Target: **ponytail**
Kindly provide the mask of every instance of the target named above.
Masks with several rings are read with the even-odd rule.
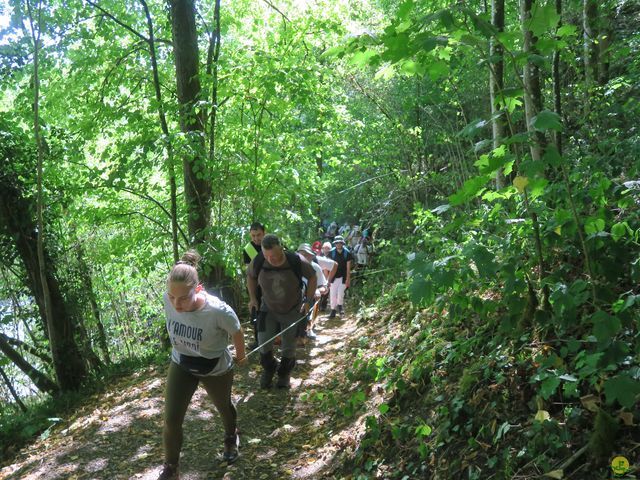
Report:
[[[192,288],[197,286],[200,283],[197,268],[201,258],[197,251],[191,249],[184,253],[181,259],[173,267],[167,278],[167,283],[182,283]]]

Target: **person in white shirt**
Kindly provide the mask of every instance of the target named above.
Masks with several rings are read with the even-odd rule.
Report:
[[[238,448],[237,413],[231,398],[234,360],[229,349],[229,338],[233,340],[236,355],[235,363],[246,365],[244,337],[238,318],[233,309],[221,300],[205,292],[199,281],[197,270],[200,255],[191,249],[174,266],[167,278],[167,291],[163,296],[167,330],[172,346],[171,358],[166,385],[165,397],[163,439],[165,462],[158,480],[174,480],[179,478],[178,467],[183,438],[183,421],[191,399],[199,384],[203,386],[220,415],[225,431],[223,459],[228,463],[234,462],[239,456]]]
[[[319,301],[322,295],[328,294],[328,287],[327,276],[335,274],[338,266],[337,262],[325,257],[316,256],[309,244],[304,243],[298,246],[297,252],[306,260],[310,262],[316,273],[317,283],[317,287],[314,299],[314,307],[309,320],[307,328],[306,336],[311,339],[317,338],[313,329],[318,315],[319,307]]]

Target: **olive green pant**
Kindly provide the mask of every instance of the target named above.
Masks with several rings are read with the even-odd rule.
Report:
[[[165,412],[163,436],[165,459],[167,463],[174,464],[178,463],[183,440],[183,424],[187,409],[198,384],[201,383],[220,415],[225,429],[225,435],[233,435],[236,431],[236,422],[237,414],[236,409],[231,400],[231,389],[233,381],[233,369],[220,376],[213,376],[199,377],[185,371],[172,361],[169,367],[165,395]]]

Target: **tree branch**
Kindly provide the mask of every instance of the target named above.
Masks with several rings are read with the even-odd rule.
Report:
[[[118,19],[113,15],[103,8],[91,0],[86,0],[88,4],[99,10],[106,16],[125,29],[132,33],[139,38],[147,43],[150,43],[150,39],[146,37],[128,25]]]

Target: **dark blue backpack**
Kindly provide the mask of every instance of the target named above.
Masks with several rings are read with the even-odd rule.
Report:
[[[335,261],[337,257],[337,249],[334,247],[330,252],[330,254],[331,258]],[[348,255],[350,252],[345,246],[343,249],[342,255],[345,260],[347,259]]]

